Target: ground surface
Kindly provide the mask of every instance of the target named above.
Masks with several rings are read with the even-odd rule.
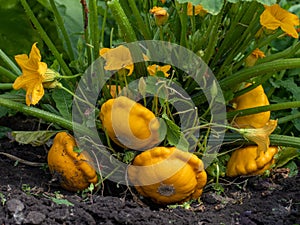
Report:
[[[272,224],[285,225],[300,224],[300,176],[292,178],[285,178],[285,171],[277,171],[268,178],[257,177],[247,178],[240,178],[234,182],[222,181],[226,190],[220,196],[207,187],[201,198],[201,203],[193,203],[189,209],[164,207],[159,207],[149,203],[143,205],[134,200],[127,188],[110,183],[106,183],[104,191],[100,191],[93,195],[89,194],[85,195],[67,192],[60,188],[55,182],[51,182],[51,176],[46,168],[30,166],[15,161],[0,154],[0,224],[66,224],[90,224],[139,224],[144,225],[175,224],[182,225],[225,224],[262,225]],[[47,147],[33,147],[12,142],[9,138],[1,138],[0,143],[0,152],[5,152],[33,162],[46,163]],[[36,121],[17,116],[13,118],[0,119],[0,126],[5,126],[17,130],[38,130]]]

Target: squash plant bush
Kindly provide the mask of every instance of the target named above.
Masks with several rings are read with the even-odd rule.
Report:
[[[200,0],[155,0],[139,1],[135,0],[81,1],[41,0],[34,2],[21,0],[10,5],[2,4],[0,10],[19,15],[18,22],[24,24],[27,36],[12,27],[16,26],[13,20],[2,26],[6,33],[12,32],[19,38],[15,46],[10,43],[6,46],[4,39],[0,43],[0,116],[12,116],[17,112],[40,118],[44,123],[53,124],[51,132],[67,131],[71,135],[77,132],[82,135],[80,139],[74,135],[74,140],[68,135],[71,145],[67,158],[52,157],[57,141],[56,137],[49,153],[49,169],[54,172],[56,163],[60,169],[63,162],[68,162],[70,174],[63,175],[68,181],[62,182],[62,186],[70,190],[85,188],[87,182],[97,182],[92,168],[84,164],[84,169],[72,161],[83,156],[71,153],[81,141],[87,143],[87,151],[100,181],[120,176],[127,174],[142,195],[152,198],[155,202],[167,204],[198,198],[205,189],[206,179],[203,174],[208,174],[207,184],[218,183],[220,176],[231,176],[261,174],[262,170],[285,166],[291,169],[291,175],[297,172],[294,160],[299,160],[300,137],[299,112],[300,103],[299,84],[300,57],[299,28],[300,7],[298,1],[250,0],[222,0],[218,1]],[[213,106],[206,97],[208,93],[195,81],[199,78],[205,80],[211,78],[209,71],[194,66],[192,60],[180,69],[173,65],[162,63],[164,59],[151,59],[147,46],[140,45],[135,49],[129,49],[125,43],[132,43],[149,40],[175,44],[191,52],[206,64],[216,79],[211,85],[209,93],[215,103],[226,105],[226,124],[216,124],[212,112]],[[165,159],[157,155],[147,162],[154,149],[176,149],[179,155],[189,155],[192,164],[187,163],[182,169],[194,182],[188,181],[182,174],[161,178],[167,189],[175,191],[174,197],[158,196],[159,181],[148,188],[137,177],[133,177],[134,165],[141,165],[140,160],[150,165]],[[92,79],[83,81],[98,87],[100,82],[105,83],[96,97],[96,101],[89,101],[90,88],[80,89],[79,85],[86,71],[91,71]],[[218,137],[216,126],[226,131],[219,153],[213,155],[210,136]],[[72,172],[81,172],[79,186],[72,185]],[[35,133],[42,145],[53,135],[41,136],[40,130]],[[192,103],[191,108],[183,111],[177,110],[175,106]],[[271,133],[263,128],[271,121],[277,122]],[[181,57],[187,57],[171,51],[170,57],[180,62]],[[189,122],[188,134],[181,130],[182,122]],[[177,98],[169,98],[180,89],[186,93]],[[214,159],[208,164],[201,161],[205,157]],[[106,171],[105,162],[114,169]],[[187,73],[192,70],[197,71],[193,77]],[[169,160],[170,167],[178,160]],[[137,55],[144,60],[136,62]],[[147,170],[144,176],[153,176]],[[78,115],[74,115],[74,109],[78,109]],[[199,184],[197,175],[203,178]],[[156,53],[165,50],[157,48]],[[18,132],[20,140],[23,132]],[[98,66],[102,72],[97,73]],[[136,87],[131,86],[136,81]]]

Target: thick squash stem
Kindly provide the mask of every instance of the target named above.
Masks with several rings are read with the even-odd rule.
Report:
[[[70,131],[76,129],[77,132],[87,135],[91,137],[95,137],[95,135],[98,135],[92,132],[87,128],[77,123],[75,123],[62,117],[52,113],[33,107],[30,107],[20,103],[12,101],[13,100],[5,99],[0,97],[0,106],[1,106],[21,112],[44,120],[48,122],[53,123],[66,129]]]

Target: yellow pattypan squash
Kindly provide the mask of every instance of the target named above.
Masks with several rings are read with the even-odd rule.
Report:
[[[87,152],[83,151],[79,153],[73,151],[74,147],[76,147],[76,143],[74,138],[69,134],[65,132],[60,132],[54,137],[53,144],[48,153],[47,159],[50,172],[55,176],[59,178],[60,183],[63,188],[70,191],[74,191],[83,190],[87,188],[91,183],[96,184],[98,181],[98,177],[95,169],[89,164],[89,160],[91,163],[91,158]]]
[[[259,86],[244,94],[233,99],[232,103],[235,110],[240,110],[257,107],[262,106],[269,105],[269,102],[267,97],[261,84]],[[270,117],[270,111],[265,111],[267,112],[263,112],[246,116],[236,117],[234,120],[234,124],[242,128],[250,128],[248,127],[256,128],[260,128],[262,127],[269,121]],[[250,84],[247,84],[246,87],[250,86]]]
[[[102,105],[99,116],[102,122],[103,127],[106,131],[109,137],[117,144],[122,147],[126,147],[137,150],[148,149],[156,145],[160,142],[159,133],[159,129],[160,125],[159,121],[155,116],[152,111],[148,109],[140,104],[124,96],[121,96],[116,98],[108,100]]]
[[[269,169],[272,164],[274,164],[275,161],[273,157],[278,151],[278,147],[274,146],[269,146],[266,152],[262,151],[259,151],[259,157],[257,149],[259,147],[255,145],[238,149],[233,152],[227,165],[226,175],[230,177],[233,177],[241,175],[258,175]]]
[[[207,181],[207,175],[204,169],[203,162],[195,155],[191,153],[182,151],[174,147],[155,147],[140,154],[134,159],[133,164],[128,167],[128,178],[142,196],[150,198],[156,203],[161,204],[181,203],[193,199],[199,198]]]

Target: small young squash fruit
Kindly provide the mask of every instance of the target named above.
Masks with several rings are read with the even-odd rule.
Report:
[[[107,133],[110,138],[117,144],[122,147],[125,147],[137,150],[148,149],[155,146],[161,141],[159,135],[159,131],[160,125],[159,121],[155,116],[152,111],[148,109],[140,104],[124,96],[121,96],[113,99],[110,99],[103,104],[100,111],[99,116],[102,122],[103,127]]]
[[[274,156],[278,151],[278,146],[272,146],[268,147],[267,152],[259,151],[259,155],[258,157],[257,145],[252,145],[246,147],[235,150],[232,154],[228,162],[226,171],[226,175],[230,177],[234,177],[242,175],[259,175],[263,173],[267,170],[270,169],[271,165],[275,163]]]
[[[262,106],[269,105],[269,101],[266,95],[262,86],[263,85],[260,85],[248,92],[240,96],[239,96],[232,100],[232,104],[233,104],[235,110],[240,110],[257,107]],[[267,112],[263,112],[255,114],[244,116],[236,117],[234,120],[234,124],[241,128],[260,128],[264,126],[269,120],[270,118],[270,111],[265,111]],[[246,87],[250,86],[250,84],[247,84]]]
[[[91,183],[96,184],[98,181],[98,177],[96,171],[89,162],[91,162],[91,159],[88,153],[84,151],[78,153],[73,150],[76,145],[75,139],[69,134],[65,132],[58,132],[53,140],[53,144],[49,151],[47,156],[48,166],[50,171],[53,176],[58,177],[60,184],[64,189],[71,191],[77,191],[86,189]]]
[[[150,198],[155,202],[159,204],[163,204],[182,203],[189,200],[199,198],[207,181],[207,175],[204,169],[203,162],[195,155],[191,153],[182,151],[174,147],[155,147],[140,154],[135,158],[132,164],[128,168],[128,178],[142,196]]]

